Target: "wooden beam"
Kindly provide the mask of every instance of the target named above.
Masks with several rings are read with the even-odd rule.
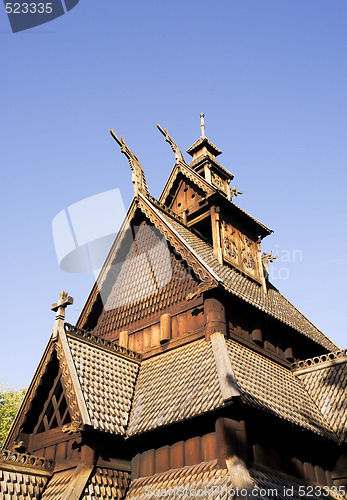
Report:
[[[223,264],[223,256],[221,244],[220,224],[219,213],[219,207],[211,206],[211,219],[212,229],[213,249],[214,255],[220,264]]]
[[[240,397],[240,390],[234,373],[224,337],[221,333],[217,332],[210,335],[211,344],[216,366],[218,379],[223,401],[226,402],[236,397]]]

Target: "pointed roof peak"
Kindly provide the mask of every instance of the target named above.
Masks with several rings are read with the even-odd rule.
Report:
[[[199,139],[188,149],[187,148],[187,153],[191,155],[194,159],[202,154],[206,153],[214,158],[222,153],[205,135],[205,124],[204,117],[205,117],[204,113],[200,113],[200,117],[201,123],[200,122],[201,131],[201,135]]]

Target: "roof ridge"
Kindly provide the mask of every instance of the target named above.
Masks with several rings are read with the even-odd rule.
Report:
[[[301,311],[286,297],[270,282],[271,286],[276,289],[276,290],[283,298],[286,301],[297,311],[322,335],[334,345],[338,348],[338,346],[321,330]]]
[[[184,225],[183,218],[177,214],[164,204],[151,195],[150,194],[146,194],[142,196],[148,199],[154,205],[161,210],[163,210],[166,214],[175,219],[183,225]]]
[[[142,360],[142,355],[125,347],[117,345],[115,341],[111,341],[97,335],[90,331],[79,328],[68,323],[65,323],[64,326],[66,334],[70,337],[74,336],[81,340],[84,340],[96,346],[101,347],[110,352],[114,354],[119,354],[129,359],[129,358],[138,362]]]

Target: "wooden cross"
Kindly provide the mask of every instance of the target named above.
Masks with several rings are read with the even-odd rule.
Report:
[[[53,333],[53,339],[57,339],[58,333],[60,328],[64,329],[65,312],[65,308],[69,305],[73,304],[73,298],[70,296],[68,296],[68,293],[62,290],[59,294],[60,298],[59,301],[51,306],[51,310],[57,312],[56,316],[55,321]]]

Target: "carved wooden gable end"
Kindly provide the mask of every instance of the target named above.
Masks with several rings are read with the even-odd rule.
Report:
[[[176,214],[180,215],[186,210],[194,211],[199,208],[199,203],[205,199],[205,193],[189,179],[184,175],[179,181],[176,191],[170,204],[170,209],[174,211]]]

